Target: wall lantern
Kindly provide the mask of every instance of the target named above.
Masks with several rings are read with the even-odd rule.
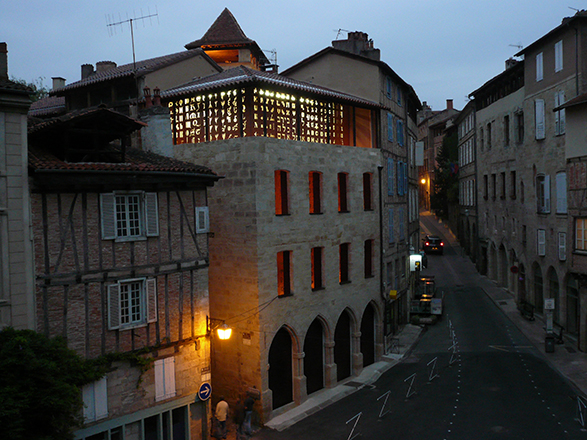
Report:
[[[421,184],[425,185],[424,184],[426,183],[426,179],[424,178],[421,179]]]
[[[224,320],[217,319],[206,316],[206,323],[207,335],[210,336],[213,331],[216,330],[218,335],[219,339],[224,340],[228,340],[231,336],[232,329],[226,324]]]

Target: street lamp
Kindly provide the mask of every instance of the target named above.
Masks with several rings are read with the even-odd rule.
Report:
[[[219,339],[224,340],[228,340],[231,336],[232,329],[226,324],[224,320],[217,319],[206,316],[206,323],[207,335],[210,336],[212,331],[216,330],[218,335]]]
[[[425,185],[424,184],[426,183],[426,179],[424,178],[421,179],[421,184]]]

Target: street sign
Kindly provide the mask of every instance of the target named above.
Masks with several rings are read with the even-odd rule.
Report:
[[[200,387],[198,392],[198,396],[200,400],[205,401],[211,397],[212,388],[210,384],[206,382],[202,383]]]
[[[548,298],[544,299],[544,309],[547,310],[554,310],[555,308],[555,299],[553,298]]]

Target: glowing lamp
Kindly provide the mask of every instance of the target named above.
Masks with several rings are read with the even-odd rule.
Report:
[[[224,320],[213,318],[206,316],[207,332],[207,336],[210,336],[215,329],[220,340],[226,340],[231,337],[232,329],[226,324]]]
[[[423,177],[421,180],[422,185],[423,184],[427,183],[426,182],[426,181]]]
[[[231,336],[232,329],[226,324],[224,323],[219,327],[217,328],[217,332],[219,339],[224,340],[228,340]]]

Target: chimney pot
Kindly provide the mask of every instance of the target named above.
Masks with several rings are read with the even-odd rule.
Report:
[[[52,77],[52,90],[56,90],[65,86],[66,82],[66,81],[64,78],[60,77]]]
[[[447,109],[452,110],[453,108],[453,99],[448,99],[446,100],[447,108]]]
[[[150,88],[146,86],[145,86],[143,90],[145,99],[145,107],[148,108],[152,107],[153,105],[153,104],[150,92]]]
[[[81,67],[81,78],[82,80],[87,78],[93,74],[94,72],[94,66],[91,64],[83,64]]]
[[[157,87],[155,87],[153,91],[153,105],[156,106],[161,106],[161,102],[160,89]]]
[[[6,42],[0,42],[0,80],[8,80],[8,71],[7,46]]]
[[[116,63],[111,61],[100,61],[96,63],[96,72],[99,73],[107,71],[113,68],[117,67]]]

